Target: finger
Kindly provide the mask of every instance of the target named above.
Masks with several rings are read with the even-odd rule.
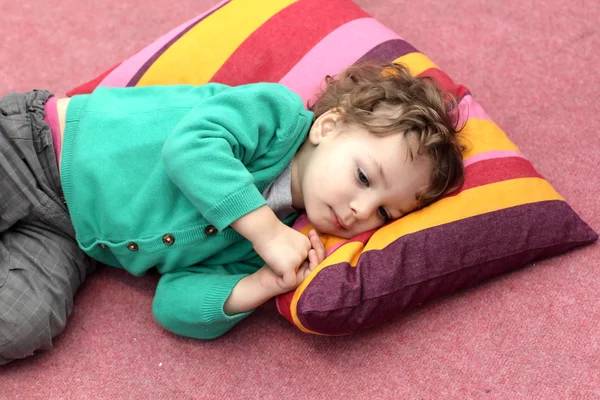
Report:
[[[287,281],[283,278],[285,277],[278,276],[280,277],[277,277],[276,281],[280,288],[281,288],[285,290],[291,290],[295,285],[296,284],[291,284]]]
[[[293,272],[288,272],[283,275],[283,282],[285,286],[283,287],[287,288],[295,287],[296,283],[296,275],[295,271],[291,271]]]
[[[297,277],[297,282],[300,283],[307,277],[310,271],[309,268],[309,262],[307,261],[305,261],[298,270]]]
[[[279,275],[276,279],[276,282],[278,286],[285,289],[286,287],[286,285],[282,277],[280,276]]]
[[[302,239],[304,243],[303,243],[306,250],[307,252],[311,247],[311,243],[310,238],[306,236],[301,234],[303,239]]]
[[[309,264],[308,269],[309,267],[309,271],[311,271],[319,265],[320,261],[318,258],[316,250],[312,249],[311,249],[308,254]]]
[[[319,236],[315,230],[311,230],[309,233],[311,241],[311,244],[316,253],[318,260],[319,264],[321,262],[325,259],[325,249],[321,240]]]

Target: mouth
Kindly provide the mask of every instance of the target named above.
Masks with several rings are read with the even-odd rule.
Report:
[[[349,229],[347,227],[339,217],[333,210],[334,209],[330,208],[330,219],[332,223],[336,228],[345,230]]]

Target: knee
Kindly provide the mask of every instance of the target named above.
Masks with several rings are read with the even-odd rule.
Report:
[[[41,306],[36,312],[16,313],[6,312],[6,310],[0,310],[0,365],[5,364],[16,359],[20,359],[28,357],[32,355],[39,350],[47,350],[52,348],[52,336],[49,324],[49,316],[44,314]]]
[[[70,304],[64,302],[60,303],[57,298],[53,301],[46,296],[47,292],[40,290],[37,286],[29,284],[31,278],[27,276],[26,270],[14,269],[9,271],[5,284],[0,287],[0,364],[4,364],[13,360],[29,357],[39,350],[48,350],[52,348],[52,338],[62,331],[65,325],[64,308]]]

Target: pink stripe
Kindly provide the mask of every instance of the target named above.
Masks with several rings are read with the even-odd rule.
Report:
[[[163,46],[191,25],[196,23],[203,18],[230,1],[231,0],[224,0],[203,14],[188,21],[173,29],[163,36],[139,52],[122,63],[105,77],[100,84],[101,86],[118,87],[124,87],[154,54],[162,49]]]
[[[293,225],[294,229],[299,231],[310,225],[310,221],[307,216],[308,215],[304,212],[303,211],[295,221]],[[326,258],[341,246],[348,242],[341,242],[337,244],[336,244],[326,251]]]
[[[491,120],[487,114],[483,108],[473,99],[471,95],[466,95],[459,103],[459,127],[463,126],[467,121],[467,119],[473,118],[478,119]]]
[[[295,221],[293,225],[294,229],[299,231],[303,229],[310,224],[310,222],[305,212],[302,212],[299,216]],[[348,241],[344,241],[337,244],[333,246],[329,249],[326,252],[326,257],[327,257],[340,247],[345,244],[349,242]]]
[[[326,251],[326,257],[332,254],[337,249],[345,244],[352,242],[362,242],[364,245],[377,230],[371,230],[358,235],[352,238],[345,241],[339,243],[333,246]],[[310,222],[305,212],[302,212],[299,216],[295,221],[293,225],[294,229],[299,231],[303,229],[310,224]]]
[[[336,250],[342,246],[348,243],[355,242],[360,242],[364,245],[368,242],[371,237],[377,230],[377,229],[369,231],[365,232],[364,232],[354,237],[343,242],[341,242],[333,246],[329,249],[326,252],[326,258],[330,255]]]
[[[523,154],[517,151],[509,150],[500,150],[496,151],[491,151],[480,153],[466,159],[463,163],[465,168],[470,165],[480,161],[497,158],[516,157],[527,159]]]
[[[299,231],[303,229],[310,224],[310,222],[305,212],[302,212],[295,221],[293,225],[294,229]]]
[[[388,40],[401,38],[394,32],[390,30],[372,18],[360,18],[347,23],[333,31],[324,38],[314,47],[281,79],[280,83],[286,86],[301,96],[305,103],[315,94],[319,92],[320,86],[325,76],[337,74],[346,67],[352,64],[374,47]]]

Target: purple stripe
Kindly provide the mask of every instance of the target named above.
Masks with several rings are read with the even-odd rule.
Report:
[[[599,236],[563,201],[546,201],[514,207],[454,222],[401,237],[382,250],[367,251],[362,254],[356,267],[352,268],[346,262],[330,266],[320,271],[303,293],[298,303],[297,314],[304,327],[317,332],[327,334],[338,334],[349,333],[387,320],[410,308],[432,299],[447,295],[457,290],[472,286],[479,282],[524,266],[534,260],[562,253],[575,247],[595,241]]]
[[[407,42],[400,39],[393,39],[384,42],[378,45],[362,56],[357,62],[365,61],[386,62],[391,62],[400,57],[413,52],[418,52],[418,50]]]
[[[174,43],[178,40],[190,30],[205,19],[226,5],[229,4],[231,0],[224,2],[216,7],[201,18],[189,26],[174,37],[168,42],[150,58],[146,62],[131,79],[127,86],[135,86],[155,61]]]

